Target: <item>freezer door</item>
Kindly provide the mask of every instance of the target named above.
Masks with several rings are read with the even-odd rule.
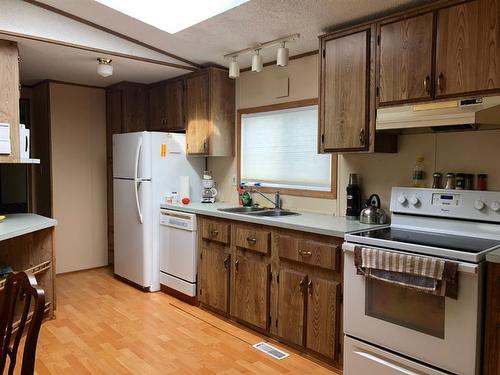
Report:
[[[134,133],[117,134],[113,135],[113,177],[125,179],[151,179],[151,133],[147,132],[136,132]]]
[[[114,203],[114,269],[116,274],[142,287],[151,289],[154,277],[152,233],[151,206],[151,181],[141,181],[114,179],[113,191]]]

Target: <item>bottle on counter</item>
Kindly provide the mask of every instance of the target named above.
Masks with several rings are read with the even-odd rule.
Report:
[[[413,187],[425,187],[425,183],[424,178],[425,178],[424,165],[424,157],[418,157],[413,172],[412,183]]]
[[[442,174],[439,172],[435,172],[433,175],[433,181],[432,188],[435,189],[442,189]]]
[[[349,183],[346,188],[347,195],[347,199],[346,218],[349,220],[358,220],[360,215],[361,209],[361,190],[358,183],[358,175],[353,173],[349,175]]]
[[[446,182],[445,189],[455,189],[455,174],[453,173],[447,173],[446,176]]]
[[[486,174],[478,174],[477,177],[477,190],[485,191],[488,190],[488,175]]]

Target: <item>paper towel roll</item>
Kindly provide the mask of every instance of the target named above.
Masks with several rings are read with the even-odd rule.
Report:
[[[181,198],[179,199],[186,198],[184,197],[190,198],[190,183],[189,176],[180,176],[179,196]]]

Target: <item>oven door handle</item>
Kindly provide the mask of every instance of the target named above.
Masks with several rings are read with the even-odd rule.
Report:
[[[474,274],[478,274],[479,269],[479,265],[462,262],[456,262],[454,263],[458,263],[458,271],[463,273]],[[342,246],[343,251],[346,253],[354,253],[354,250],[356,246],[356,244],[345,242],[344,242]],[[372,248],[385,251],[390,251],[392,250],[379,248],[377,247],[370,246],[368,247]],[[409,254],[409,253],[404,251],[400,251],[400,252],[405,254]]]

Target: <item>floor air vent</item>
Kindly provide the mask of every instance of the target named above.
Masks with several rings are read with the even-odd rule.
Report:
[[[254,345],[252,346],[255,348],[271,356],[276,359],[281,360],[289,356],[289,354],[282,351],[272,346],[265,342],[261,342]]]

